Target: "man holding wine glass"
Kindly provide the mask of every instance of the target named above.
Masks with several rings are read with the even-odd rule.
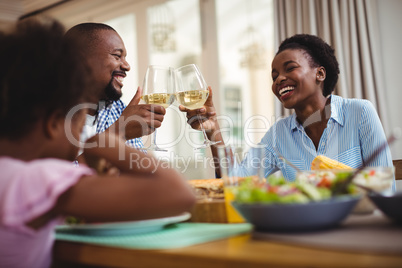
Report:
[[[160,105],[166,109],[174,102],[175,96],[175,78],[174,69],[170,67],[164,66],[150,65],[147,69],[144,79],[143,85],[143,89],[141,98],[148,104]],[[156,135],[157,131],[154,131],[153,140],[147,150],[162,151],[168,151],[157,146],[156,141]]]
[[[126,49],[123,41],[117,32],[111,27],[105,24],[99,23],[83,23],[75,26],[66,32],[66,38],[71,38],[78,42],[84,59],[89,61],[95,73],[96,81],[93,81],[102,89],[100,102],[97,105],[97,111],[93,110],[92,114],[88,115],[87,122],[83,134],[81,138],[83,141],[99,132],[110,131],[115,133],[127,140],[127,144],[136,148],[143,148],[141,137],[153,133],[156,128],[160,127],[165,115],[166,111],[163,106],[150,104],[139,104],[141,97],[141,90],[139,87],[135,95],[127,106],[121,101],[123,82],[127,72],[130,70],[130,66],[126,60]]]

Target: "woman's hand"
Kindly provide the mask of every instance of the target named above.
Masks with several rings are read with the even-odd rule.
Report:
[[[190,126],[194,129],[199,130],[201,129],[198,117],[198,115],[200,119],[208,137],[212,141],[216,141],[217,144],[211,146],[211,151],[214,159],[219,159],[216,145],[217,146],[224,146],[224,142],[221,133],[217,118],[216,110],[213,103],[212,96],[212,91],[211,87],[208,87],[209,95],[205,103],[203,108],[198,109],[194,110],[190,110],[181,105],[179,107],[180,111],[187,113],[187,121]],[[215,160],[215,170],[218,177],[220,177],[220,170],[219,163]]]
[[[213,103],[212,96],[212,89],[208,86],[209,95],[205,103],[203,108],[192,110],[188,109],[181,105],[179,107],[180,111],[188,113],[186,114],[188,124],[194,129],[201,130],[200,124],[198,118],[202,121],[202,124],[206,132],[209,137],[219,128],[216,118],[216,110]]]

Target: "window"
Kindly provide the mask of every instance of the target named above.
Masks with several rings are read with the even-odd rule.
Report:
[[[126,104],[130,102],[136,91],[139,84],[138,73],[136,70],[138,70],[138,60],[136,50],[137,52],[137,40],[135,28],[135,15],[132,13],[126,15],[120,16],[110,20],[103,22],[114,28],[119,34],[122,38],[126,48],[127,52],[127,61],[130,65],[131,71],[127,73],[127,77],[125,78],[124,83],[122,101]]]
[[[147,10],[147,20],[149,65],[164,65],[176,68],[188,64],[194,63],[200,66],[200,59],[202,51],[201,42],[201,36],[200,13],[198,0],[172,0],[162,4],[154,6],[150,6]],[[194,157],[194,147],[198,144],[202,144],[202,136],[200,132],[190,129],[186,121],[185,115],[179,111],[177,101],[169,107],[162,125],[158,130],[157,140],[161,147],[167,147],[176,154],[185,159],[190,159]],[[166,153],[157,153],[155,154],[166,157]]]
[[[121,15],[104,21],[119,32],[125,43],[131,68],[125,81],[123,100],[127,104],[131,99],[138,86],[142,86],[142,82],[147,66],[152,64],[178,67],[186,64],[195,63],[200,67],[207,81],[213,87],[215,104],[218,110],[222,127],[230,126],[229,131],[223,134],[227,142],[247,150],[247,147],[258,142],[272,123],[274,98],[271,92],[270,64],[274,55],[273,42],[273,0],[179,0],[161,1],[151,0],[122,8]],[[213,164],[209,150],[194,150],[195,144],[201,144],[203,138],[201,133],[190,128],[183,113],[178,110],[176,102],[168,108],[162,127],[158,129],[157,144],[168,149],[168,153],[154,153],[158,157],[169,161],[173,167],[183,172],[185,177],[189,179],[209,178],[214,176]],[[149,141],[148,137],[143,137],[144,142]]]
[[[239,147],[247,147],[259,142],[262,137],[270,126],[274,110],[273,103],[273,95],[271,91],[270,64],[274,55],[273,44],[273,2],[269,0],[234,0],[230,1],[224,0],[216,0],[217,24],[217,32],[219,48],[220,76],[220,87],[222,114],[232,119],[233,131],[226,137],[229,142]]]

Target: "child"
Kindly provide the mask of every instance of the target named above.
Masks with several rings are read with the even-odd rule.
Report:
[[[0,34],[0,129],[0,263],[2,267],[49,267],[51,262],[51,250],[54,239],[53,234],[55,225],[62,222],[62,215],[70,215],[92,221],[113,221],[136,220],[177,215],[190,209],[196,200],[184,179],[174,170],[157,166],[155,159],[132,148],[126,147],[119,137],[101,135],[95,140],[90,140],[84,154],[88,163],[106,162],[118,169],[120,175],[97,175],[94,170],[85,165],[75,166],[71,163],[76,157],[78,150],[78,141],[85,119],[86,109],[78,109],[83,102],[97,103],[97,88],[91,88],[91,76],[90,67],[77,55],[73,42],[63,39],[64,29],[61,24],[53,20],[28,19],[18,23],[13,31]]]

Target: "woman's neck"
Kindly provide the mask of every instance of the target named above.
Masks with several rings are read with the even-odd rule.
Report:
[[[305,127],[310,125],[314,123],[323,122],[327,122],[330,116],[330,98],[327,98],[322,95],[321,96],[311,101],[306,105],[300,108],[301,109],[295,108],[296,117],[298,121]]]
[[[318,150],[319,143],[324,130],[327,126],[327,123],[331,115],[330,98],[326,98],[321,101],[316,103],[316,105],[312,105],[308,107],[302,111],[296,112],[297,118],[304,128],[306,133],[310,138],[315,146],[316,150]]]

